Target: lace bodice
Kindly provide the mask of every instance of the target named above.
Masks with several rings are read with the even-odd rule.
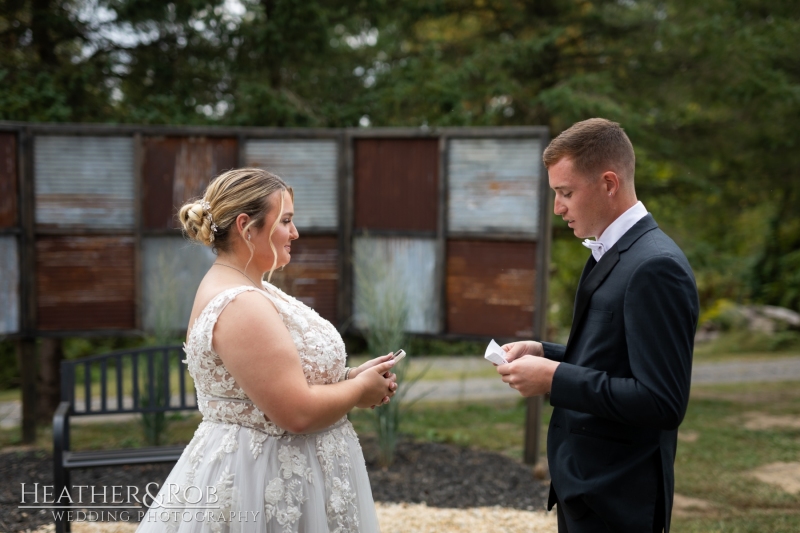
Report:
[[[328,384],[339,381],[344,375],[346,354],[343,340],[334,326],[306,305],[268,283],[264,283],[263,291],[251,286],[241,286],[225,290],[211,300],[197,318],[184,345],[189,371],[194,381],[198,399],[198,406],[205,419],[253,428],[271,435],[283,435],[285,431],[266,419],[265,414],[253,404],[224,365],[223,361],[213,348],[213,330],[218,318],[228,304],[243,292],[255,291],[267,297],[275,306],[290,334],[298,352],[305,377],[309,384]],[[262,355],[254,348],[253,358],[256,362]]]

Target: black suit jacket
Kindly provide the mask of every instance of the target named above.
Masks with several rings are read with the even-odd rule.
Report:
[[[597,263],[591,256],[582,274],[576,297],[572,329],[567,346],[543,342],[545,357],[561,362],[554,375],[550,400],[554,408],[548,435],[548,459],[552,480],[549,509],[554,505],[556,494],[566,513],[577,520],[590,509],[601,517],[615,532],[650,532],[655,512],[662,512],[668,532],[674,488],[674,470],[678,427],[684,416],[689,397],[693,344],[699,312],[698,297],[694,277],[685,255],[648,214],[634,225]],[[659,500],[664,510],[655,507]]]

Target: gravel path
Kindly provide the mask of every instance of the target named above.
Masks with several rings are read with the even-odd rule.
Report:
[[[555,513],[523,511],[498,507],[481,507],[469,509],[447,509],[429,507],[423,504],[388,504],[377,502],[376,507],[382,533],[557,533],[557,523]],[[72,533],[134,533],[138,524],[130,523],[110,522],[112,523],[72,523]],[[36,529],[34,533],[55,533],[54,525],[49,524]]]
[[[800,380],[800,357],[786,357],[774,360],[751,362],[731,362],[709,363],[697,365],[693,368],[692,377],[692,384],[712,384],[754,382],[767,382]]]
[[[791,356],[774,360],[709,363],[698,364],[693,367],[692,378],[693,385],[747,382],[767,382],[800,380],[800,356]],[[497,378],[483,378],[479,377],[457,380],[418,381],[409,391],[407,395],[408,400],[421,398],[432,401],[462,400],[505,399],[519,398],[519,394]],[[466,361],[465,367],[471,369],[475,367],[475,361]],[[469,357],[464,359],[476,359],[482,364],[487,364],[480,358]],[[457,375],[461,367],[454,367],[453,375]]]

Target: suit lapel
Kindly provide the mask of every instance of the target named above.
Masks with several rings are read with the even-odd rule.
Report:
[[[579,285],[576,297],[575,308],[570,336],[571,339],[589,303],[591,296],[594,292],[601,284],[619,261],[619,252],[616,245],[602,256],[601,260],[586,274],[587,268],[584,269],[585,276],[583,276]]]
[[[648,214],[627,231],[613,247],[604,254],[599,262],[592,268],[591,264],[596,263],[591,255],[582,274],[576,295],[575,308],[568,344],[572,339],[585,312],[592,295],[611,272],[619,261],[621,252],[626,251],[636,240],[649,231],[658,227],[652,215]]]

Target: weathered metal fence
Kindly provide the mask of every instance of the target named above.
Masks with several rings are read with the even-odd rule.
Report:
[[[408,129],[302,129],[29,124],[0,123],[0,334],[30,344],[36,337],[128,334],[157,328],[186,329],[195,288],[214,258],[208,250],[185,241],[177,226],[176,211],[187,199],[199,196],[211,179],[226,169],[245,166],[262,167],[282,177],[295,188],[296,222],[302,238],[293,245],[293,261],[275,281],[340,327],[356,327],[351,318],[359,313],[353,295],[358,288],[352,265],[361,258],[383,257],[402,277],[411,311],[407,326],[410,332],[435,336],[515,338],[540,337],[544,330],[546,284],[549,259],[549,191],[540,157],[548,135],[544,127]]]

